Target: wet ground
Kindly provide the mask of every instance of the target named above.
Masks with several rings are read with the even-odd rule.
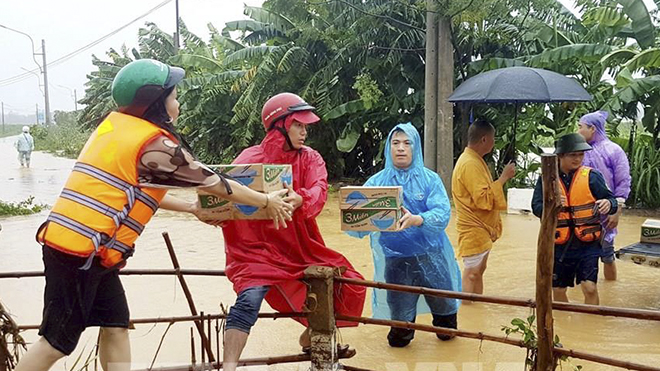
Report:
[[[510,346],[467,339],[456,339],[441,343],[432,333],[417,333],[414,341],[405,349],[390,349],[386,341],[387,328],[368,326],[341,330],[341,340],[356,348],[358,354],[345,364],[376,370],[506,371],[523,369],[524,351]],[[564,347],[650,365],[660,364],[660,323],[656,322],[555,312],[555,330]],[[137,252],[129,263],[130,268],[171,268],[171,263],[160,233],[169,232],[183,268],[221,269],[225,266],[221,231],[198,222],[192,217],[159,211],[138,241]],[[530,298],[534,296],[536,242],[539,222],[534,216],[504,215],[504,235],[492,251],[486,276],[485,294]],[[73,161],[38,152],[33,154],[32,169],[20,169],[10,139],[0,139],[0,200],[17,202],[33,194],[38,202],[52,204],[62,187]],[[602,305],[658,310],[660,306],[660,270],[618,261],[619,280],[614,282],[598,281]],[[122,278],[134,318],[190,314],[184,296],[174,277],[131,277]],[[42,270],[40,247],[34,241],[34,233],[47,214],[0,219],[0,272]],[[297,339],[302,327],[291,320],[260,320],[253,330],[244,353],[245,358],[299,353]],[[41,316],[43,288],[43,278],[0,280],[0,298],[19,324],[38,324]],[[373,269],[368,241],[350,238],[340,231],[337,199],[332,195],[318,221],[327,244],[346,255],[358,270],[370,279]],[[471,331],[502,335],[500,328],[516,317],[525,317],[530,313],[528,309],[484,304],[462,305],[459,314],[459,328]],[[187,277],[198,310],[216,314],[221,304],[229,307],[236,297],[227,278]],[[190,361],[190,324],[181,323],[170,327],[157,359],[157,365],[185,364]],[[168,325],[139,325],[131,333],[134,369],[148,366]],[[623,215],[617,245],[622,246],[639,240],[639,227],[646,217]],[[88,329],[74,354],[88,353],[96,339],[97,329]],[[573,359],[572,365],[583,365],[583,370],[617,370],[611,367]],[[303,364],[248,368],[253,370],[307,370]],[[55,370],[68,370],[75,361],[75,356],[57,365]],[[571,301],[582,302],[582,293],[573,289],[570,294]],[[452,223],[447,230],[452,243],[458,240]],[[30,342],[37,338],[36,331],[28,331],[24,337]],[[418,323],[431,324],[429,315],[419,317]],[[175,192],[183,197],[195,197],[189,192]],[[563,370],[574,370],[567,364]],[[371,314],[368,306],[364,315]],[[271,310],[264,304],[263,311]]]

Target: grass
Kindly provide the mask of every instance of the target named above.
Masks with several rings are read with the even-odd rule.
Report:
[[[0,128],[0,138],[17,135],[21,133],[22,132],[22,128],[24,125],[7,124],[3,127],[5,128]]]
[[[29,215],[33,214],[38,213],[47,208],[47,205],[34,203],[34,196],[30,196],[28,199],[16,203],[0,201],[0,216],[10,216]]]

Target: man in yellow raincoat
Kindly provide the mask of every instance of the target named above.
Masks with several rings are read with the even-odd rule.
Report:
[[[458,234],[459,256],[463,258],[464,267],[463,280],[463,292],[483,294],[483,278],[492,244],[502,235],[502,225],[499,213],[507,208],[503,190],[504,184],[515,175],[515,165],[509,164],[505,167],[499,179],[493,181],[490,171],[483,157],[492,151],[495,141],[495,130],[491,123],[479,120],[470,125],[468,132],[468,144],[463,153],[457,161],[452,178],[452,194],[457,213],[457,228]]]

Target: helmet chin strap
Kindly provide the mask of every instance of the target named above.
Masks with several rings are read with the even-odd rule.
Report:
[[[283,135],[287,143],[291,150],[296,150],[292,143],[290,138],[285,128],[284,127],[284,123],[285,119],[283,118],[273,123],[273,124],[270,130],[275,129]],[[282,121],[283,125],[278,127],[277,122],[278,121]]]

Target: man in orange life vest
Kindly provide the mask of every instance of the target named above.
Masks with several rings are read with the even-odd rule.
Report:
[[[252,190],[232,180],[224,180],[204,165],[196,161],[191,149],[177,132],[173,124],[179,114],[176,85],[184,76],[184,70],[149,59],[141,59],[128,64],[119,71],[112,84],[112,96],[120,109],[105,116],[85,145],[61,193],[44,224],[38,229],[37,240],[42,244],[46,283],[43,317],[39,332],[41,337],[21,360],[14,371],[46,371],[59,359],[73,352],[85,327],[99,326],[99,358],[104,371],[129,371],[131,361],[128,331],[129,309],[124,291],[117,272],[134,252],[134,243],[158,208],[197,214],[197,203],[181,200],[167,194],[169,188],[197,187],[228,200],[263,208],[274,221],[276,229],[290,220],[294,208],[282,199],[287,190],[263,194]]]
[[[599,305],[599,300],[597,288],[598,263],[601,252],[601,237],[603,233],[599,216],[615,214],[618,208],[616,199],[607,186],[601,172],[582,165],[585,151],[592,149],[582,136],[576,133],[572,133],[560,137],[556,144],[555,152],[559,159],[560,189],[562,193],[562,208],[558,216],[555,244],[553,279],[553,297],[555,301],[568,302],[567,288],[579,283],[585,298],[585,304]],[[540,218],[543,211],[543,196],[542,181],[539,177],[533,196],[532,203],[533,213]]]

